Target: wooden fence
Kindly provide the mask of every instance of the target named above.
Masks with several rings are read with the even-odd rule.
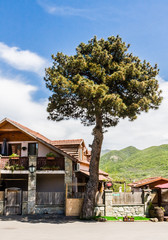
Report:
[[[4,201],[4,191],[0,191],[0,201]]]
[[[141,204],[143,203],[143,199],[142,192],[133,192],[135,193],[129,192],[116,192],[112,193],[112,203],[115,204],[130,204],[128,205],[135,204]]]
[[[64,204],[65,200],[65,196],[64,192],[37,192],[36,195],[36,204],[39,205],[55,205]]]

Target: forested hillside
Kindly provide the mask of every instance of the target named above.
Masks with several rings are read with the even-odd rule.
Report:
[[[115,180],[125,180],[128,182],[135,180],[146,178],[154,176],[159,176],[168,177],[168,145],[166,144],[164,145],[159,146],[155,146],[142,150],[140,150],[136,148],[131,146],[123,149],[121,150],[113,150],[101,156],[100,166],[100,170],[101,169],[109,173],[110,176]]]

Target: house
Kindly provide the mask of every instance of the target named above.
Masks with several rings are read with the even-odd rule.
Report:
[[[160,176],[158,177],[153,177],[141,180],[129,184],[127,185],[131,187],[132,192],[140,192],[144,190],[145,189],[149,191],[149,194],[150,200],[153,206],[160,206],[164,207],[165,211],[165,215],[167,215],[168,217],[168,179]]]
[[[140,180],[135,182],[133,182],[127,185],[131,187],[131,191],[138,192],[143,190],[141,189],[145,189],[147,188],[151,189],[155,189],[155,186],[159,184],[168,183],[168,179],[166,178],[164,178],[160,176],[158,177],[153,177],[145,179]]]
[[[83,139],[63,140],[58,140],[52,141],[40,134],[12,120],[5,118],[0,123],[0,203],[0,214],[22,214],[47,213],[64,213],[65,201],[65,187],[67,183],[71,186],[69,191],[77,193],[79,189],[78,187],[78,183],[87,183],[89,176],[89,168],[91,153],[86,146]],[[100,183],[109,179],[108,174],[102,171],[99,171],[99,179]],[[47,154],[54,157],[49,159],[46,156]]]

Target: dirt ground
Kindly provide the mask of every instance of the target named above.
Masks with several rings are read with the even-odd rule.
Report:
[[[77,219],[73,218],[68,218],[57,216],[46,216],[34,217],[29,217],[27,216],[23,217],[19,216],[15,217],[0,217],[0,238],[7,240],[34,240],[32,239],[41,240],[63,240],[67,239],[80,240],[101,240],[106,239],[123,240],[140,240],[144,239],[151,240],[168,240],[168,222],[159,222],[155,223],[151,222],[135,222],[131,223],[119,222],[109,222],[81,221]]]

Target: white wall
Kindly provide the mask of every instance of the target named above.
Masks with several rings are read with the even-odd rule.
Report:
[[[38,157],[45,157],[47,153],[52,152],[57,156],[58,156],[60,155],[55,152],[51,150],[51,149],[44,145],[40,143],[39,142],[38,149]]]
[[[47,153],[52,152],[57,156],[59,156],[59,154],[53,151],[49,148],[43,144],[42,143],[38,143],[38,153],[38,157],[45,157]],[[23,141],[21,142],[8,142],[9,145],[11,143],[16,144],[14,143],[18,144],[20,143],[21,145],[21,156],[23,157],[27,157],[28,155],[28,143],[37,143],[36,141]],[[26,147],[27,149],[23,151],[22,148],[22,147]],[[0,142],[1,145],[3,143],[1,142]]]

